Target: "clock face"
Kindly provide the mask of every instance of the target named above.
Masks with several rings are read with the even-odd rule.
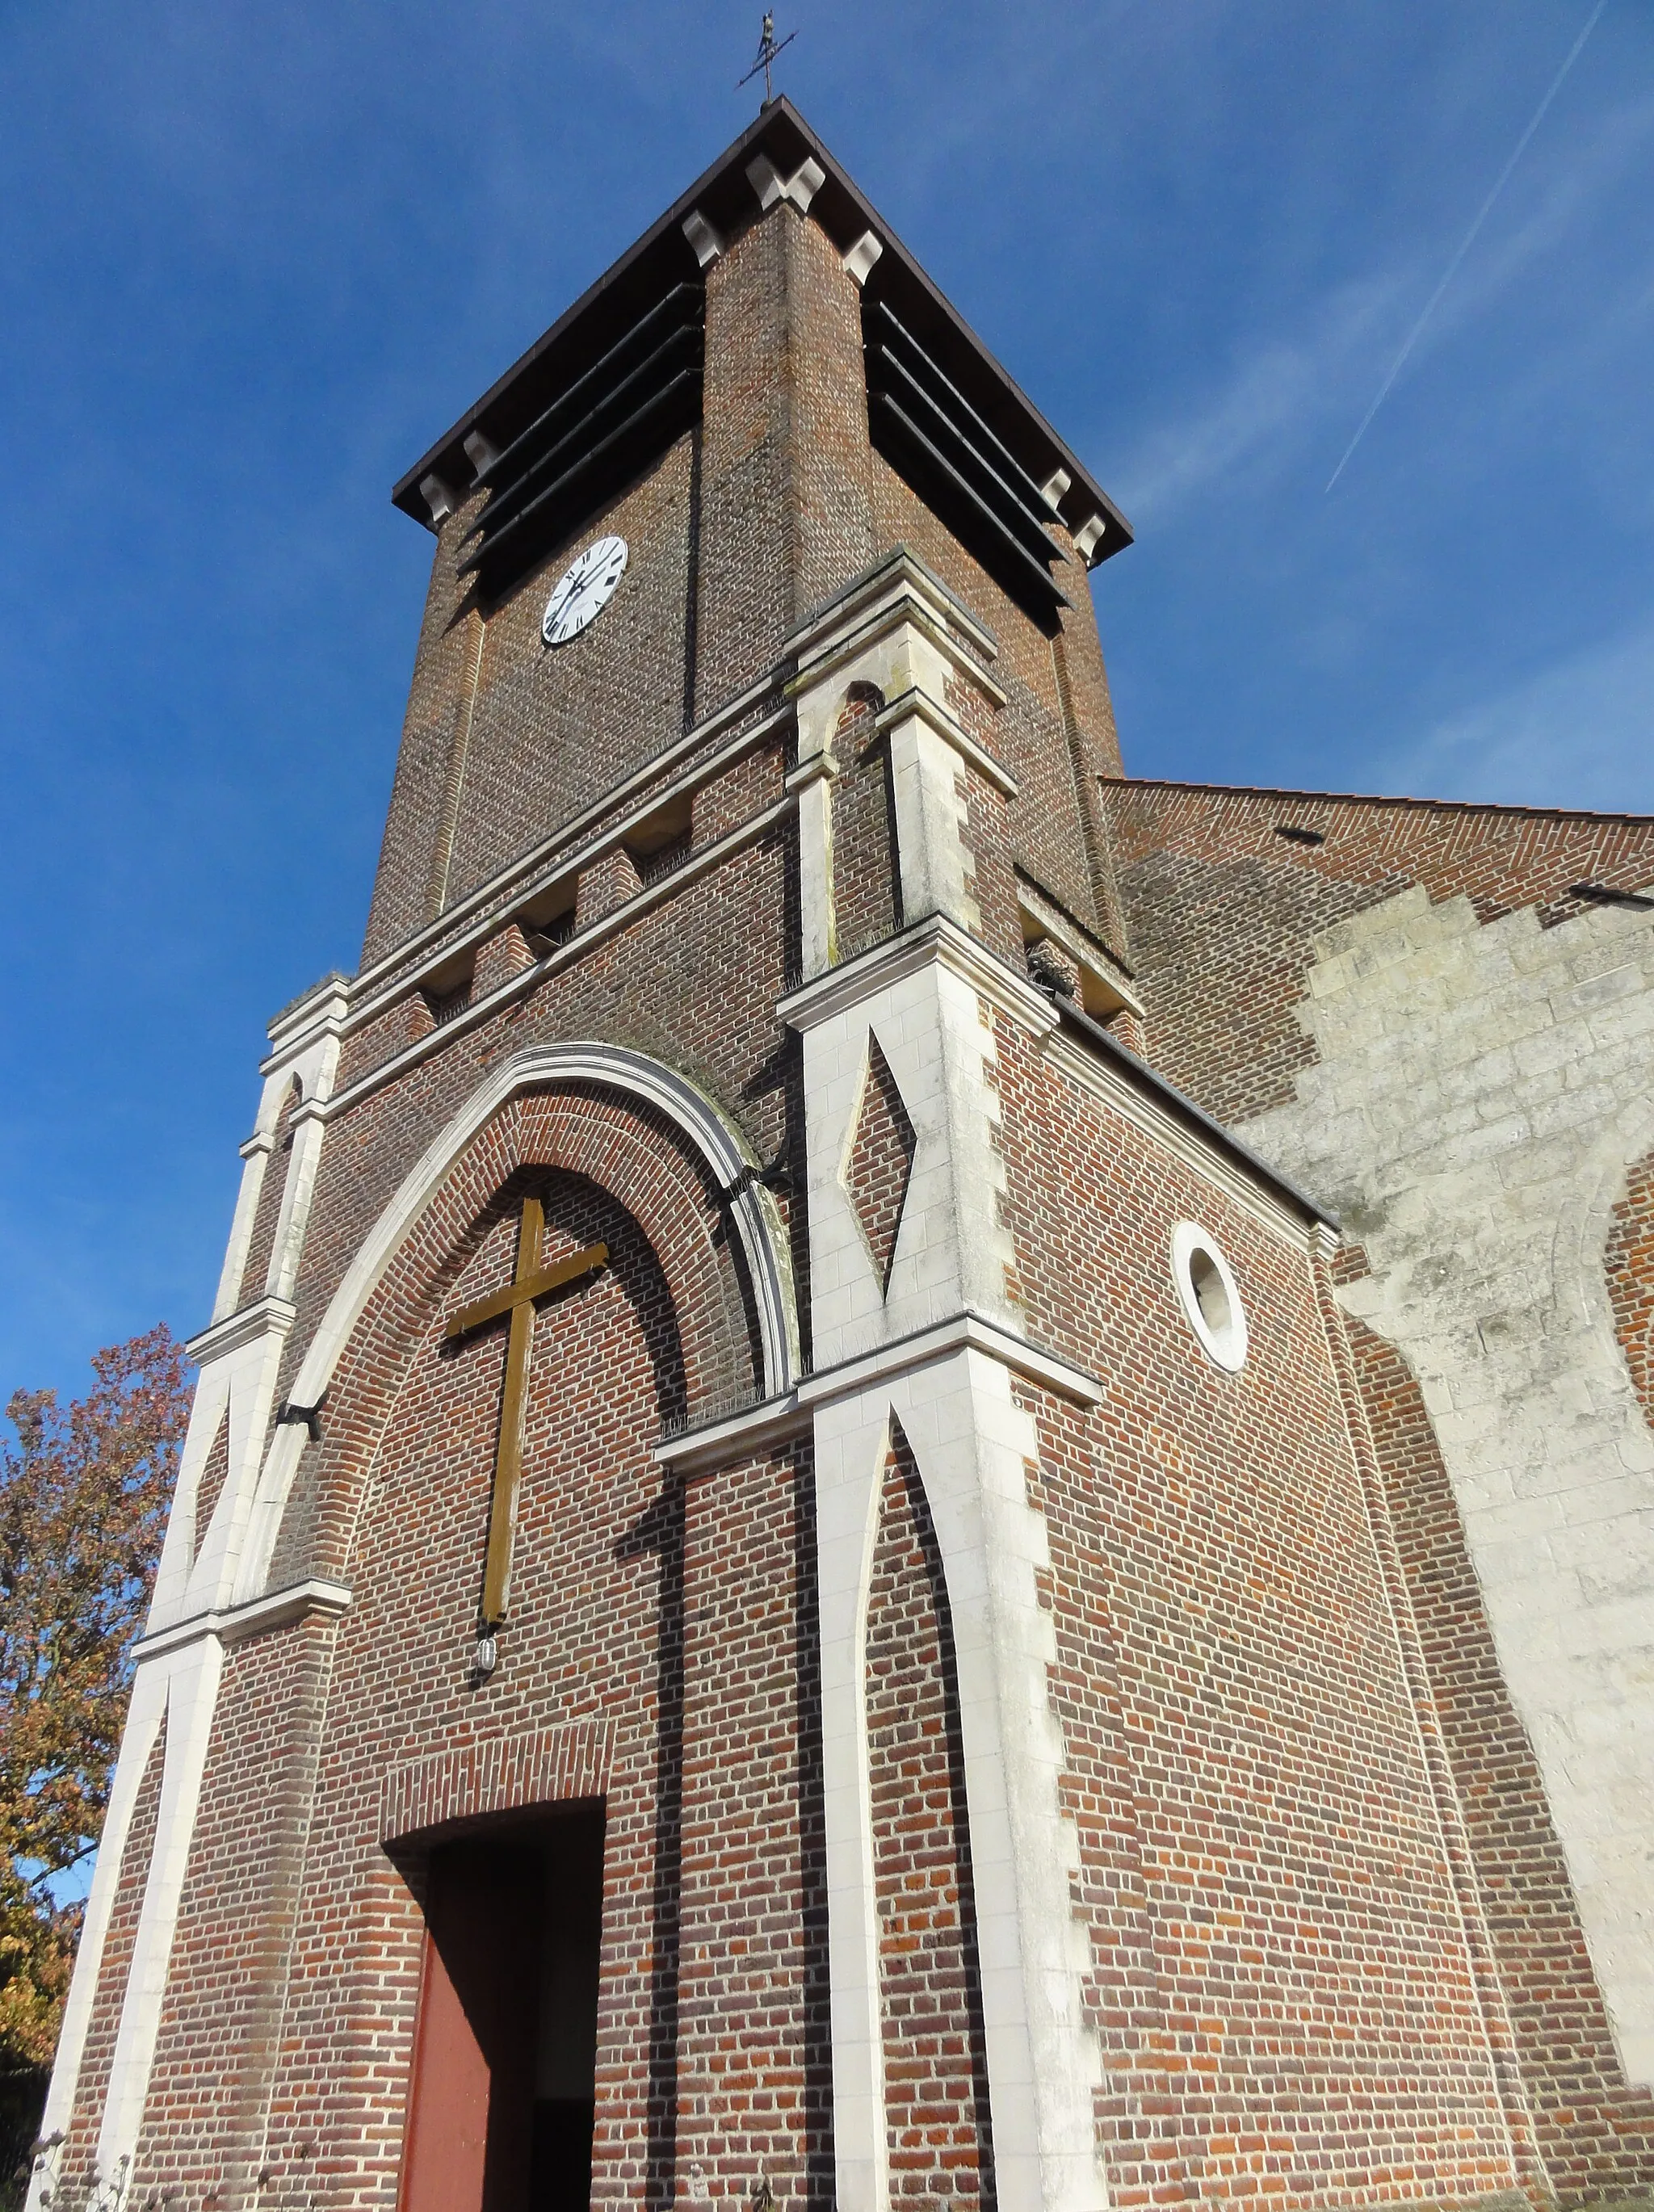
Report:
[[[588,626],[612,595],[626,568],[629,553],[625,540],[617,536],[605,536],[587,547],[574,562],[555,587],[547,604],[542,621],[543,639],[549,647],[557,647],[570,641]]]

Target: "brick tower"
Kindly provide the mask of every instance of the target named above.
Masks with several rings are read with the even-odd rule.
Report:
[[[398,485],[435,558],[362,959],[277,1015],[149,1626],[53,2082],[38,2197],[276,2212],[536,2212],[691,2204],[1042,2212],[1254,2199],[1287,2208],[1577,2203],[1645,2192],[1654,2179],[1647,1633],[1634,1615],[1651,1461],[1650,823],[1136,783],[1122,778],[1086,573],[1130,542],[1125,522],[786,101],[777,101]]]

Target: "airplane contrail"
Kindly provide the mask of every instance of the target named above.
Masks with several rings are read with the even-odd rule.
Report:
[[[1428,301],[1324,489],[1329,494],[1396,381],[1417,341],[1588,40],[1608,2],[1596,0],[1595,6]]]

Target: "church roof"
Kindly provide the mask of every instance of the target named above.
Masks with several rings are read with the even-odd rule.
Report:
[[[465,490],[479,472],[476,452],[500,452],[518,438],[555,395],[699,272],[697,257],[684,231],[684,219],[696,213],[721,234],[739,230],[757,211],[747,165],[763,155],[786,177],[812,159],[824,173],[808,211],[845,253],[870,231],[882,249],[867,279],[866,295],[897,317],[1032,481],[1043,486],[1061,472],[1069,479],[1056,507],[1070,531],[1081,532],[1094,517],[1104,523],[1089,556],[1093,564],[1131,542],[1130,527],[1092,474],[976,335],[788,100],[782,97],[771,103],[706,171],[399,479],[392,494],[395,505],[429,527],[434,519],[423,487],[433,476],[454,492]]]

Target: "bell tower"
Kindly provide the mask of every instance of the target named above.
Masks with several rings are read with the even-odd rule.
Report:
[[[1131,539],[1125,520],[787,100],[778,99],[400,479],[396,504],[434,539],[433,566],[362,959],[277,1016],[161,1568],[54,2077],[36,2203],[155,2200],[244,2212],[547,2212],[567,2205],[1052,2212],[1266,2196],[1284,2212],[1552,2201],[1333,1271],[1340,1233],[1326,1210],[1156,1073],[1106,811],[1122,773],[1089,578]]]

